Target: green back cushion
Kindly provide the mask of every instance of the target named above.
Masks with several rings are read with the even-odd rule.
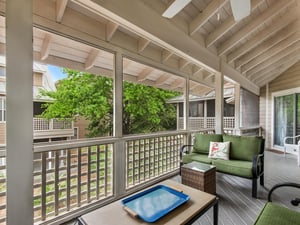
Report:
[[[248,161],[252,161],[254,156],[255,155],[259,154],[262,142],[262,138],[261,137],[249,136],[240,136],[228,135],[224,135],[223,137],[223,141],[230,141],[230,159],[244,160]]]
[[[196,135],[195,133],[195,138],[194,143],[193,152],[200,153],[204,153],[208,154],[209,152],[210,142],[222,142],[223,140],[222,135],[220,134],[201,134],[197,133]]]

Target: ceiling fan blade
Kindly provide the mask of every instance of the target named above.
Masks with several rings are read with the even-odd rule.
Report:
[[[193,0],[173,0],[166,10],[164,12],[162,15],[163,17],[170,18],[174,17],[177,13],[183,9],[186,5],[192,1]]]
[[[251,0],[230,0],[231,7],[232,11],[235,21],[239,21],[244,18],[250,15],[251,7]]]

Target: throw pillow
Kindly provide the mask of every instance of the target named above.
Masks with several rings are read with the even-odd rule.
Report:
[[[211,158],[216,159],[220,159],[229,160],[229,156],[230,142],[210,142],[209,154],[208,157]]]

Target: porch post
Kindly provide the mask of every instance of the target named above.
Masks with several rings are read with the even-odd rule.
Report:
[[[223,124],[224,106],[224,97],[223,90],[224,76],[221,72],[217,72],[215,78],[215,133],[218,134],[222,134],[223,132]]]
[[[207,128],[207,116],[208,118],[207,113],[207,100],[204,100],[204,128]]]
[[[116,196],[122,195],[125,191],[125,180],[126,174],[125,175],[126,168],[125,161],[126,157],[125,148],[125,143],[122,139],[123,133],[123,93],[123,56],[121,52],[117,52],[115,55],[114,88],[114,110],[113,117],[114,137],[117,137],[119,141],[117,141],[114,147],[114,188]]]
[[[7,114],[6,122],[7,132],[6,154],[7,158],[7,220],[6,224],[12,224],[33,225],[33,106],[33,35],[32,6],[32,0],[8,0],[6,4],[6,68]]]
[[[234,87],[234,104],[235,114],[234,112],[235,121],[234,134],[236,135],[240,135],[240,86],[239,84],[235,84]]]
[[[184,101],[184,129],[186,130],[190,130],[189,117],[189,78],[187,78],[185,79],[184,98],[185,96]]]

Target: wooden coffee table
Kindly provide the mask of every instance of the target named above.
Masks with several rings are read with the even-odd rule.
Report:
[[[182,190],[186,194],[190,196],[190,199],[186,202],[155,222],[153,223],[148,223],[142,220],[137,217],[133,217],[128,214],[123,208],[122,203],[121,204],[122,199],[95,210],[80,217],[79,220],[80,224],[85,225],[97,225],[101,224],[110,225],[142,225],[146,224],[159,225],[190,225],[194,222],[208,210],[213,207],[213,224],[216,225],[218,224],[218,198],[214,195],[209,194],[187,186],[177,182],[171,180],[167,180],[157,184],[157,185],[162,184],[178,190]]]
[[[184,184],[208,193],[215,194],[216,192],[216,167],[212,165],[207,164],[198,162],[192,162],[187,164],[183,164],[181,167],[181,172],[182,184]]]

